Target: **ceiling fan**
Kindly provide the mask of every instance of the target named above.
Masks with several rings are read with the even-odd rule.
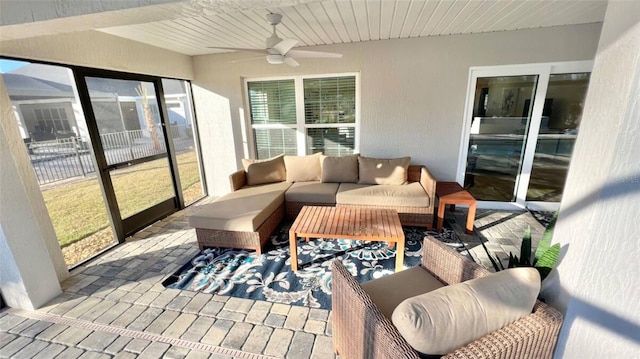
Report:
[[[269,64],[286,64],[293,67],[299,66],[299,63],[294,59],[301,58],[341,58],[343,54],[325,52],[298,50],[292,49],[299,41],[295,39],[283,39],[278,36],[276,32],[276,26],[282,21],[282,15],[277,13],[270,13],[266,15],[266,19],[273,28],[273,32],[271,36],[266,39],[266,49],[243,48],[223,47],[208,47],[213,49],[230,50],[237,51],[254,52],[266,54],[266,59]],[[260,58],[245,59],[252,60]]]

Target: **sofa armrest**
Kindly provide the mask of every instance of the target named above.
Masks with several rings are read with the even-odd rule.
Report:
[[[532,313],[459,349],[442,357],[447,359],[472,358],[522,358],[541,359],[552,358],[562,321],[562,315],[552,307],[538,301],[535,305]]]
[[[424,165],[421,170],[420,177],[420,183],[429,197],[431,201],[430,207],[435,207],[436,193],[436,179],[429,171]]]
[[[242,169],[233,173],[229,176],[231,192],[234,192],[246,185],[247,182],[246,177],[246,172]]]
[[[454,284],[467,280],[484,276],[490,273],[488,270],[456,252],[448,246],[440,241],[430,236],[424,236],[423,245],[422,266],[428,271],[446,284]]]
[[[338,351],[340,358],[353,359],[367,358],[410,359],[418,359],[418,355],[400,334],[392,323],[386,318],[382,314],[365,291],[361,287],[357,281],[337,259],[332,265],[332,333],[334,344],[334,350]]]

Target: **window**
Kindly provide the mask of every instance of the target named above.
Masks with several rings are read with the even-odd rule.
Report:
[[[247,81],[248,101],[255,148],[257,158],[269,158],[283,153],[290,155],[302,155],[320,152],[333,156],[354,154],[358,144],[356,139],[358,125],[356,104],[357,78],[355,74],[343,76],[305,77],[276,80]]]

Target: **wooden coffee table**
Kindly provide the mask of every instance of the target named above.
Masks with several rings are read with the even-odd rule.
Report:
[[[390,247],[396,243],[396,272],[401,271],[403,267],[405,239],[399,217],[396,210],[314,206],[304,206],[289,230],[290,238],[291,266],[293,272],[298,269],[297,246],[297,237],[302,237],[307,241],[311,238],[347,239],[388,242]]]
[[[437,230],[439,233],[442,229],[444,218],[444,213],[446,205],[450,205],[450,210],[454,212],[456,204],[468,205],[469,207],[466,225],[466,233],[469,234],[473,233],[473,229],[476,209],[477,201],[469,192],[464,189],[456,182],[437,182],[436,187],[436,195],[438,196],[439,200],[437,216]]]

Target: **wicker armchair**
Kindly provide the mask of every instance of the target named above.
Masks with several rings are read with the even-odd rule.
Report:
[[[332,296],[333,306],[332,317],[334,349],[342,359],[377,358],[399,359],[404,358],[419,358],[419,354],[403,338],[389,319],[383,315],[369,296],[341,263],[335,260],[332,269]],[[442,357],[445,358],[526,358],[539,359],[552,357],[558,334],[562,321],[562,315],[550,306],[538,301],[535,305],[531,314]],[[486,275],[490,272],[467,259],[434,238],[427,236],[424,240],[422,266],[428,272],[445,284],[451,284]]]

